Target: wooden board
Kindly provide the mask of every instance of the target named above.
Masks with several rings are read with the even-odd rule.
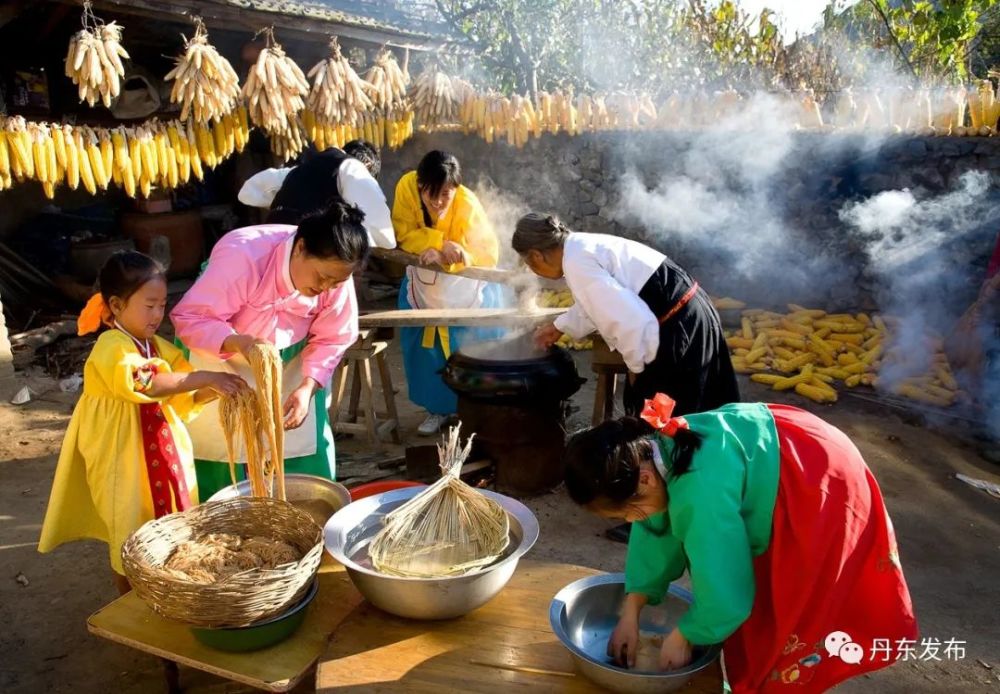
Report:
[[[512,271],[493,268],[467,267],[459,271],[446,273],[478,280],[500,283],[509,283],[513,278],[526,274]],[[420,262],[419,256],[397,249],[372,248],[372,256],[404,265],[414,266],[439,272],[445,272],[439,265],[429,266]]]
[[[536,312],[526,313],[514,308],[492,309],[478,309],[418,309],[382,311],[359,315],[359,328],[447,326],[500,327],[527,327],[551,321],[569,309],[565,308],[540,308]]]
[[[437,694],[444,691],[508,693],[514,686],[536,691],[588,694],[604,691],[574,671],[573,659],[550,629],[548,616],[550,600],[558,590],[575,580],[602,572],[587,568],[544,562],[522,561],[510,582],[500,594],[483,607],[462,618],[438,622],[422,622],[393,617],[364,602],[342,620],[317,668],[316,690],[323,693],[338,690],[365,692],[425,692]],[[683,691],[721,693],[722,689],[721,673],[718,664]]]
[[[301,681],[326,648],[331,633],[343,617],[364,601],[350,581],[342,566],[325,557],[320,573],[320,588],[304,623],[292,637],[267,649],[246,653],[228,653],[209,648],[196,641],[187,626],[158,616],[134,592],[121,597],[100,610],[88,619],[88,629],[93,634],[141,651],[256,688],[274,692],[287,692]]]

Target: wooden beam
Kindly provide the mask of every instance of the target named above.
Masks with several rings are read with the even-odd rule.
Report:
[[[544,308],[531,312],[526,312],[516,309],[416,309],[383,311],[359,315],[359,327],[364,328],[392,327],[459,326],[486,327],[530,327],[541,323],[550,322],[568,310],[567,308]]]
[[[297,16],[252,9],[243,9],[221,2],[186,0],[95,0],[94,7],[96,11],[104,10],[120,14],[178,21],[186,17],[201,16],[209,29],[235,30],[244,29],[251,33],[267,26],[273,26],[277,29],[298,34],[298,38],[326,42],[332,33],[340,37],[376,44],[423,51],[435,50],[444,44],[445,40],[411,36],[401,31],[362,27],[339,23],[335,20]],[[75,4],[77,0],[58,0]]]
[[[468,278],[499,283],[511,283],[514,278],[525,275],[513,271],[490,268],[469,267],[453,272],[448,272],[436,265],[426,265],[420,262],[419,256],[397,249],[372,248],[372,255],[377,258],[409,266],[413,266]]]

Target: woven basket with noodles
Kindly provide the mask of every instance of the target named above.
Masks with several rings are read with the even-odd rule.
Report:
[[[155,611],[164,617],[200,627],[235,627],[246,626],[279,614],[302,598],[315,578],[323,553],[322,532],[309,515],[286,502],[262,497],[241,497],[220,501],[208,502],[189,510],[164,516],[143,525],[129,537],[122,549],[124,571],[137,595]],[[295,548],[302,557],[299,561],[281,565],[273,569],[249,569],[212,583],[202,583],[165,567],[166,562],[181,543],[202,537],[209,533],[230,533],[246,537],[263,537],[282,541]]]
[[[460,480],[461,468],[471,449],[471,435],[463,449],[460,444],[459,427],[449,429],[446,441],[438,446],[442,478],[402,506],[386,515],[383,528],[370,544],[369,554],[374,567],[382,573],[399,576],[425,578],[460,575],[491,564],[499,558],[509,543],[509,519],[505,510],[495,502]]]

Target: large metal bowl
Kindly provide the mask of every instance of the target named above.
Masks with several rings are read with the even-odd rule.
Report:
[[[510,522],[510,542],[502,557],[492,565],[465,575],[430,579],[388,576],[373,569],[368,554],[368,545],[383,526],[384,516],[421,492],[425,488],[406,488],[359,500],[340,510],[329,520],[324,529],[324,540],[327,551],[345,567],[354,584],[367,600],[384,611],[407,618],[426,620],[450,619],[464,615],[488,602],[505,586],[515,571],[518,561],[536,542],[539,531],[537,520],[528,508],[515,499],[484,490],[479,491],[499,503],[507,512]]]
[[[642,694],[675,690],[683,687],[700,672],[714,663],[721,651],[721,646],[695,647],[692,662],[685,668],[668,672],[630,670],[614,665],[606,650],[609,639],[620,617],[620,609],[625,597],[623,573],[593,576],[575,581],[558,592],[550,605],[550,621],[553,631],[572,655],[579,671],[592,681],[607,689],[628,694]],[[691,593],[671,583],[668,593],[661,604],[643,608],[640,618],[640,634],[666,635],[671,631],[692,601]]]
[[[310,515],[319,527],[323,527],[331,516],[351,502],[350,493],[343,485],[325,478],[308,474],[290,473],[285,475],[286,500]],[[209,501],[229,499],[241,496],[249,496],[251,492],[249,479],[236,484],[225,487],[210,497]]]

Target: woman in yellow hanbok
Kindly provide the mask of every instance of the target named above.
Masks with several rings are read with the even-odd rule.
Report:
[[[452,154],[435,150],[425,155],[415,171],[405,174],[397,184],[392,215],[397,244],[402,250],[419,255],[423,264],[440,266],[445,272],[409,266],[399,292],[398,307],[402,309],[497,308],[503,303],[502,288],[496,284],[451,274],[467,266],[494,268],[498,263],[499,247],[497,237],[481,204],[473,192],[463,185],[459,162]],[[447,417],[457,412],[457,396],[444,383],[439,373],[452,353],[460,350],[462,344],[474,340],[498,339],[504,330],[461,327],[429,326],[425,328],[401,328],[400,336],[410,400],[428,411],[428,418],[417,428],[421,435],[435,434]]]
[[[64,439],[38,548],[44,554],[65,542],[93,538],[108,543],[116,584],[123,593],[129,586],[122,573],[121,547],[128,536],[145,522],[198,502],[190,438],[183,423],[197,414],[201,405],[222,393],[232,393],[245,385],[239,377],[219,372],[193,371],[177,347],[154,335],[164,316],[167,295],[164,271],[153,259],[133,251],[112,255],[100,273],[101,293],[93,297],[79,320],[80,334],[90,333],[104,325],[110,327],[98,339],[85,365],[83,390]]]

